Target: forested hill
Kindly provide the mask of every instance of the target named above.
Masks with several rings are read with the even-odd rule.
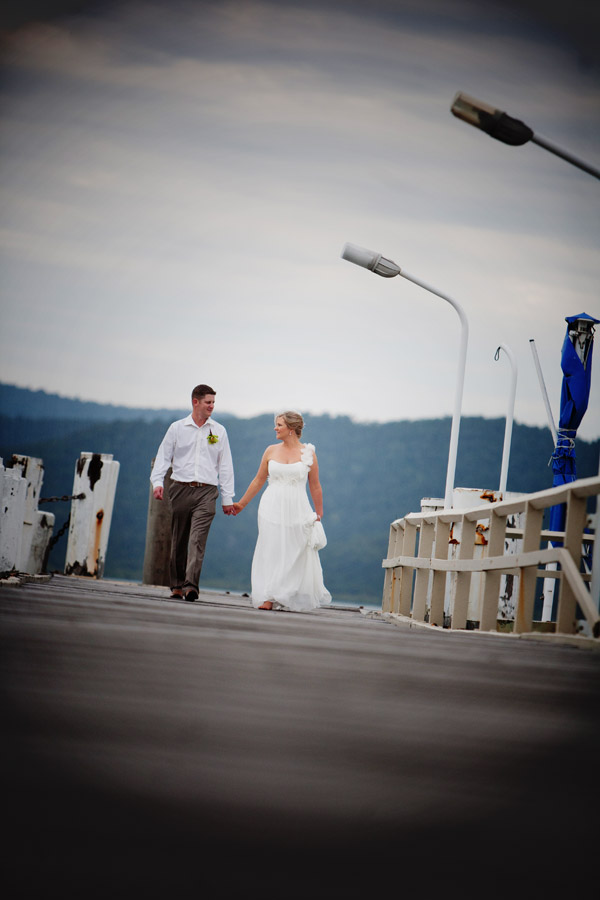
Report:
[[[96,422],[106,422],[120,420],[148,420],[177,418],[187,414],[189,410],[134,408],[66,398],[40,390],[34,391],[6,384],[0,382],[0,414],[7,417],[50,418]]]
[[[451,418],[374,424],[355,423],[347,417],[307,416],[303,438],[316,445],[325,500],[325,525],[329,542],[321,556],[327,585],[338,602],[380,603],[383,580],[381,561],[387,553],[389,522],[419,508],[422,497],[444,496]],[[47,396],[45,410],[53,409],[54,398],[61,401],[62,416],[43,415],[33,399],[37,393],[20,390],[21,409],[3,403],[8,394],[11,405],[15,395],[4,386],[0,398],[0,454],[6,462],[13,453],[41,457],[45,464],[44,497],[72,493],[74,467],[81,451],[111,453],[121,464],[105,572],[106,577],[140,580],[143,564],[151,462],[169,422],[188,411],[135,411],[103,421],[104,412],[121,408],[92,404],[98,414],[85,419],[83,403]],[[236,518],[218,514],[211,530],[202,580],[203,586],[242,591],[249,590],[251,560],[256,538],[257,499]],[[498,489],[504,434],[504,419],[464,418],[461,424],[455,485],[460,487]],[[507,490],[527,493],[552,486],[552,471],[548,464],[553,443],[548,429],[514,424]],[[256,471],[265,446],[274,440],[272,415],[248,419],[225,416],[235,464],[237,497],[241,495]],[[578,477],[597,475],[600,442],[578,441],[576,448]],[[56,531],[66,519],[70,510],[67,503],[40,505],[56,515]],[[66,535],[56,546],[49,566],[60,571],[65,563]]]

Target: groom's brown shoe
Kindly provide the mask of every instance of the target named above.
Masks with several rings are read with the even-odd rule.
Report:
[[[193,589],[189,589],[185,594],[184,599],[187,601],[193,601],[197,600],[199,595],[197,591]]]

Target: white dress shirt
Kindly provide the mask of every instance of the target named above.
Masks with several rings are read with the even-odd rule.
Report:
[[[150,479],[153,487],[162,486],[167,470],[172,466],[171,478],[175,481],[184,482],[195,481],[220,487],[222,505],[227,506],[233,502],[234,490],[234,474],[232,458],[228,437],[225,427],[210,417],[203,426],[197,426],[190,413],[186,418],[171,423],[158,449]],[[210,434],[217,438],[216,442],[209,441]]]

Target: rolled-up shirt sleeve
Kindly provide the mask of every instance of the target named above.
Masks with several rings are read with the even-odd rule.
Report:
[[[163,486],[165,476],[169,468],[172,464],[172,460],[175,446],[175,428],[172,424],[168,429],[158,449],[155,459],[150,478],[153,487]]]
[[[228,506],[232,504],[235,492],[234,487],[234,470],[231,450],[227,433],[225,431],[221,437],[220,446],[220,451],[218,465],[218,474],[222,506]]]

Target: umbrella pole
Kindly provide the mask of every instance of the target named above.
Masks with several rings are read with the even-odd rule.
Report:
[[[530,339],[530,343],[542,394],[545,403],[549,425],[555,448],[557,443],[557,433],[553,418],[546,388],[536,348],[534,339]],[[556,581],[553,577],[544,579],[542,621],[551,621]],[[548,564],[547,569],[557,569],[557,564]]]
[[[591,585],[591,596],[600,609],[600,502],[597,498],[596,503],[594,539],[592,562]],[[598,473],[600,477],[600,458]]]
[[[552,414],[547,392],[536,348],[534,339],[530,339],[530,343],[542,394],[545,403],[548,419],[549,427],[553,437],[554,444],[556,447],[557,439],[557,433]]]
[[[517,366],[515,358],[509,347],[501,342],[496,351],[495,357],[496,361],[499,357],[500,348],[504,350],[508,357],[511,365],[511,381],[508,407],[505,425],[505,430],[501,470],[499,488],[499,493],[502,499],[505,499],[510,451],[512,432],[516,391],[517,371]]]

